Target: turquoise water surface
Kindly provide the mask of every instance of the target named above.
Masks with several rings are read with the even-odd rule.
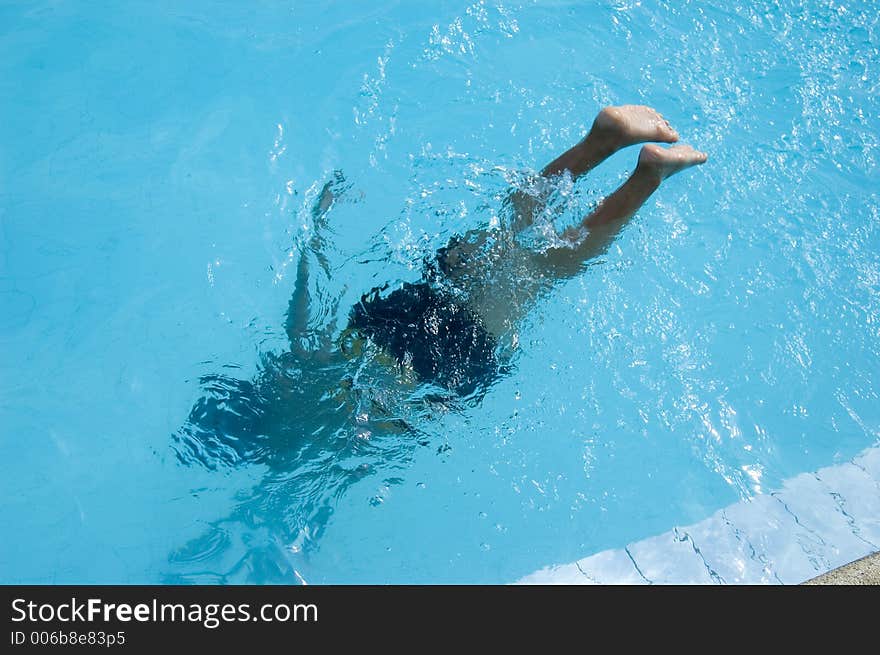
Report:
[[[880,439],[880,165],[880,26],[874,2],[508,2],[6,2],[0,5],[0,519],[0,583],[302,582],[317,583],[498,583],[703,519],[722,507],[775,489],[793,475],[846,460]],[[243,390],[289,351],[285,317],[302,251],[317,227],[313,208],[328,181],[338,197],[326,213],[324,260],[313,262],[311,327],[324,328],[374,286],[418,279],[422,260],[456,234],[503,220],[505,190],[582,137],[601,106],[626,103],[655,105],[710,162],[667,181],[599,260],[548,292],[524,318],[512,367],[480,399],[418,403],[376,366],[352,382],[361,404],[344,408],[322,393],[348,373],[330,368],[287,370],[271,443],[249,441],[241,426],[260,406]],[[619,152],[586,180],[560,190],[558,227],[573,223],[631,171],[638,150]],[[204,397],[217,398],[226,416],[208,446],[185,435],[192,409]]]

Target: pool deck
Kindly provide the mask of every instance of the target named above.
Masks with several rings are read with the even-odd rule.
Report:
[[[808,581],[817,584],[880,584],[880,463],[880,445],[863,451],[852,460],[796,476],[784,482],[779,490],[757,495],[722,509],[696,524],[674,528],[663,534],[590,555],[576,562],[548,566],[518,580],[522,584],[798,584]]]
[[[803,583],[809,585],[880,585],[880,552],[868,556],[819,576]]]

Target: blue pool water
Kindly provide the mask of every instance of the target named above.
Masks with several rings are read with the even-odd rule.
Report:
[[[8,2],[0,6],[0,519],[0,582],[242,582],[381,583],[510,582],[553,562],[567,562],[708,517],[719,508],[775,489],[797,474],[846,460],[880,439],[880,166],[880,26],[873,2],[607,2],[446,2],[108,3]],[[580,139],[600,107],[621,102],[656,105],[689,142],[711,154],[709,163],[665,183],[600,260],[543,297],[522,322],[514,366],[481,400],[415,412],[404,431],[361,412],[321,414],[328,402],[315,397],[290,404],[283,425],[313,438],[303,457],[225,459],[187,449],[180,433],[211,375],[230,388],[257,377],[262,362],[289,349],[284,323],[302,245],[315,227],[311,209],[322,187],[340,172],[342,192],[327,214],[326,270],[316,266],[314,325],[328,324],[338,299],[340,317],[371,286],[418,279],[420,261],[455,234],[499,220],[505,188]],[[573,222],[624,177],[638,151],[618,153],[568,195],[559,226]],[[372,372],[360,386],[401,401],[391,378]]]

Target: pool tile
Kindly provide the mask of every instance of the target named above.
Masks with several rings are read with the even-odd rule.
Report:
[[[804,474],[786,482],[782,490],[773,494],[793,516],[801,528],[812,535],[816,544],[815,550],[826,564],[826,569],[835,568],[872,552],[871,544],[860,536],[858,526],[842,509],[840,503],[816,475]]]
[[[841,508],[852,520],[858,531],[859,536],[873,545],[874,550],[880,549],[880,484],[857,465],[847,463],[839,466],[820,469],[817,474],[819,478],[840,503]]]
[[[576,564],[568,564],[546,567],[526,576],[518,581],[519,584],[540,585],[561,585],[596,584],[584,575],[583,575]]]
[[[764,553],[758,553],[747,537],[731,524],[723,511],[719,511],[706,520],[683,529],[687,532],[704,561],[707,568],[711,570],[720,581],[726,584],[779,584],[779,581],[773,574]]]
[[[646,579],[657,584],[710,584],[719,581],[711,575],[700,555],[694,549],[692,540],[686,531],[676,529],[665,533],[630,545],[628,549],[639,570]]]
[[[630,555],[624,549],[614,549],[600,552],[577,562],[578,567],[584,576],[596,583],[603,584],[648,584],[648,580],[643,577],[636,568]]]
[[[880,483],[880,447],[876,447],[867,450],[858,456],[853,460],[854,464],[862,469],[877,482]]]

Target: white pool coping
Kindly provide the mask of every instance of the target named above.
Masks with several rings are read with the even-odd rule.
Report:
[[[548,566],[518,580],[518,584],[797,584],[880,550],[880,447],[874,446],[863,451],[849,462],[798,475],[786,481],[779,490],[736,503],[718,511],[703,521],[614,549],[596,553],[575,562]]]

